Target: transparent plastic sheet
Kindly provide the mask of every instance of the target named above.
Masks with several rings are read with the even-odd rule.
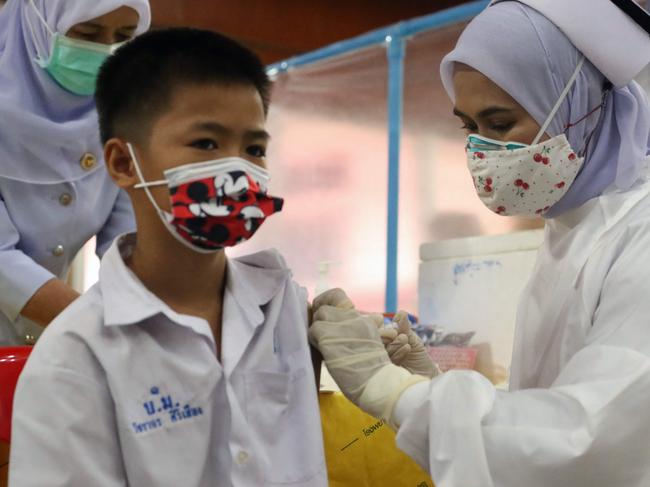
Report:
[[[286,198],[285,211],[270,218],[251,241],[228,251],[231,257],[274,246],[284,255],[297,281],[306,287],[312,297],[318,281],[318,262],[333,261],[326,284],[345,288],[362,309],[383,311],[386,282],[386,236],[388,155],[387,114],[388,66],[386,46],[382,44],[280,73],[276,79],[268,126],[273,137],[269,149],[268,164],[272,179],[269,192]],[[451,50],[466,23],[459,23],[448,27],[427,31],[407,39],[404,68],[404,107],[401,146],[400,177],[398,268],[399,307],[414,312],[418,311],[417,282],[420,244],[453,238],[504,233],[541,226],[541,221],[499,217],[486,210],[476,196],[466,165],[463,147],[465,138],[440,81],[438,71],[441,58]],[[85,289],[96,280],[96,264],[90,252],[86,252]],[[637,79],[650,92],[650,68]]]
[[[229,251],[230,256],[238,255],[269,247],[275,247],[284,255],[298,282],[307,288],[312,298],[318,279],[318,263],[325,261],[333,261],[326,285],[343,287],[353,297],[359,308],[379,311],[383,309],[385,283],[388,149],[386,100],[388,65],[385,47],[381,45],[327,60],[279,74],[275,82],[267,129],[272,135],[267,160],[271,176],[270,193],[286,198],[283,212],[269,219],[251,241]]]
[[[385,285],[388,148],[387,123],[388,62],[385,44],[373,47],[281,73],[277,78],[268,125],[273,138],[268,157],[273,192],[286,198],[284,213],[268,220],[253,240],[230,252],[235,255],[272,245],[284,254],[298,281],[307,287],[312,295],[318,279],[318,262],[333,261],[340,264],[331,267],[328,284],[345,288],[361,309],[383,311]],[[401,143],[398,266],[399,307],[416,313],[419,245],[432,240],[508,232],[521,227],[539,226],[539,222],[520,221],[498,217],[485,209],[476,196],[465,165],[464,136],[451,112],[452,107],[442,87],[438,74],[439,61],[452,47],[465,24],[458,24],[452,27],[427,32],[408,38],[405,57],[403,130]]]
[[[270,192],[286,199],[283,212],[270,218],[251,241],[228,251],[231,257],[274,246],[284,255],[296,278],[313,295],[318,279],[318,262],[331,261],[327,285],[345,287],[362,309],[383,311],[386,280],[386,240],[388,145],[387,123],[388,62],[385,44],[375,46],[280,73],[276,79],[268,125],[272,138],[267,159],[271,177]],[[498,217],[485,210],[476,196],[465,166],[464,136],[451,112],[452,108],[439,80],[438,67],[443,55],[451,49],[465,24],[457,24],[451,27],[425,32],[408,39],[405,53],[403,130],[401,144],[398,265],[399,308],[417,312],[418,249],[421,243],[441,239],[506,232],[532,224]],[[95,280],[86,271],[85,288]],[[95,263],[86,259],[90,272],[95,273]]]
[[[462,23],[441,29],[424,32],[408,39],[405,59],[404,116],[401,156],[400,210],[399,303],[416,311],[418,253],[420,244],[454,238],[507,233],[521,229],[535,228],[543,225],[543,221],[501,217],[487,210],[477,197],[467,166],[464,148],[466,135],[459,120],[452,114],[453,107],[440,81],[439,66],[444,55],[451,50],[466,24]]]

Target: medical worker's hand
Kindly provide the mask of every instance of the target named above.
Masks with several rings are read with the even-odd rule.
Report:
[[[428,379],[412,374],[404,368],[392,364],[381,340],[376,322],[371,316],[363,315],[353,309],[343,309],[314,301],[314,321],[309,331],[309,338],[312,345],[319,349],[325,360],[328,370],[344,394],[354,403],[373,416],[387,420],[391,424],[392,411],[397,400],[404,390],[415,383]]]
[[[406,312],[400,311],[394,315],[393,321],[397,326],[397,328],[385,327],[381,326],[380,333],[382,341],[385,346],[390,359],[394,364],[405,368],[415,374],[432,378],[441,373],[437,366],[431,360],[422,341],[412,329]]]
[[[331,306],[343,309],[353,309],[355,308],[354,304],[342,289],[338,288],[334,288],[324,292],[315,298],[312,307],[314,313],[322,306]]]

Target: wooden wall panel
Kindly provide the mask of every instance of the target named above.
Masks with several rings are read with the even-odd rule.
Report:
[[[153,20],[155,27],[182,25],[213,29],[235,38],[255,51],[268,63],[313,50],[337,41],[349,38],[373,29],[456,5],[464,2],[456,0],[252,0],[151,0]]]

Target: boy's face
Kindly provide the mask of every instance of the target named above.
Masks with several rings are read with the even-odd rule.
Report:
[[[266,168],[265,157],[269,136],[265,129],[265,115],[261,96],[254,86],[242,84],[216,84],[194,85],[190,84],[176,89],[167,110],[153,122],[148,143],[134,146],[146,182],[162,179],[165,170],[186,164],[230,157],[239,157]],[[170,203],[168,189],[163,186],[150,189],[161,209],[169,210]],[[144,191],[135,189],[131,194],[137,198]]]

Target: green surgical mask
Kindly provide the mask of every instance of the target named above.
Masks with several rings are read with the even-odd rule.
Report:
[[[37,59],[37,63],[62,87],[73,94],[84,96],[94,95],[99,70],[104,61],[113,53],[114,46],[74,39],[57,33],[54,34],[51,54],[48,60]]]
[[[94,94],[99,70],[104,61],[119,47],[121,43],[110,45],[75,39],[66,36],[59,33],[53,33],[32,1],[33,6],[38,16],[52,36],[52,45],[49,57],[45,60],[40,56],[36,61],[62,88],[74,94],[82,96],[89,96]]]

